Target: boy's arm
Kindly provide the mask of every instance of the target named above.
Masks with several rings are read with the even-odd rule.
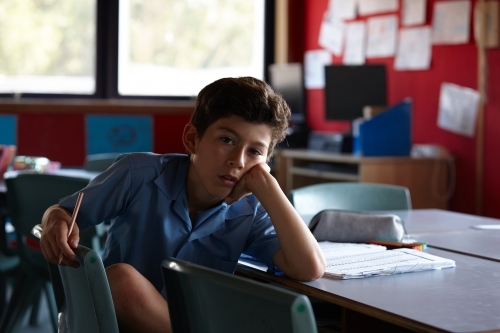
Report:
[[[77,220],[70,236],[67,235],[71,220],[71,209],[75,206],[78,192],[59,200],[59,205],[54,205],[48,208],[42,218],[43,231],[40,243],[43,254],[48,261],[54,263],[59,263],[59,253],[63,254],[62,263],[71,266],[77,266],[73,249],[77,247],[79,242],[79,226],[84,230],[103,221],[117,216],[124,206],[128,195],[132,176],[130,156],[122,154],[111,167],[97,176],[84,188],[85,198],[82,203]]]
[[[268,171],[268,167],[264,162],[250,169],[245,176],[245,187],[255,195],[269,215],[273,224],[280,242],[281,248],[275,255],[273,259],[274,263],[287,275],[298,280],[308,281],[317,279],[323,275],[326,264],[318,243],[279,186],[276,180]]]

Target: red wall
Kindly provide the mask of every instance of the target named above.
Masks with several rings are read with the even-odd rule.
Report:
[[[17,155],[44,156],[52,160],[61,162],[62,166],[82,166],[86,155],[85,132],[85,114],[52,114],[20,113],[17,119]],[[189,120],[190,114],[181,115],[153,115],[153,151],[157,153],[181,153],[185,152],[181,139],[184,126]]]
[[[471,88],[477,89],[477,49],[473,41],[471,29],[471,40],[468,44],[453,46],[432,46],[431,69],[423,71],[394,71],[393,66],[394,57],[386,58],[368,59],[366,63],[383,63],[387,65],[388,85],[388,102],[393,105],[406,97],[411,97],[414,104],[413,112],[412,135],[414,143],[438,144],[447,148],[456,158],[456,188],[450,203],[451,210],[474,214],[476,210],[476,137],[470,138],[452,133],[437,127],[437,113],[440,87],[442,82],[448,82]],[[488,49],[488,100],[485,109],[483,202],[483,215],[500,218],[500,201],[499,197],[500,181],[500,48]],[[307,91],[308,122],[313,130],[328,131],[342,131],[349,128],[349,124],[340,122],[326,121],[324,113],[324,92],[321,88]],[[305,51],[320,49],[318,38],[322,16],[328,5],[328,0],[306,0],[305,13]],[[428,0],[427,5],[427,25],[431,24],[432,13],[435,0]],[[340,63],[341,59],[332,56],[334,63]],[[357,19],[365,21],[366,17],[361,17]],[[395,13],[382,13],[386,15]]]

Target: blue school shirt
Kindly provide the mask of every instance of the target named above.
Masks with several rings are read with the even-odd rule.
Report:
[[[103,262],[106,267],[116,263],[128,263],[134,267],[160,291],[163,286],[161,271],[161,264],[164,259],[173,257],[230,273],[234,272],[239,257],[243,253],[266,263],[271,271],[274,267],[271,259],[280,248],[276,233],[268,215],[254,195],[250,195],[229,206],[224,202],[207,210],[199,212],[194,223],[190,220],[185,189],[185,183],[190,162],[188,156],[175,154],[132,153],[119,156],[112,166],[92,180],[83,191],[84,195],[78,214],[77,223],[81,231],[107,220],[111,220],[103,256]],[[59,205],[72,212],[76,202],[77,193],[60,200]]]

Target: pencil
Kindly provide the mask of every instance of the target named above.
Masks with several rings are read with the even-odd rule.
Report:
[[[386,247],[391,248],[409,248],[421,251],[423,251],[425,248],[423,243],[416,243],[418,242],[410,243],[403,243],[399,242],[383,241],[375,240],[373,241],[369,241],[368,243],[386,246]]]
[[[70,236],[74,226],[76,219],[80,206],[81,202],[83,198],[84,192],[79,192],[75,206],[75,207],[74,211],[72,215],[72,219],[68,233],[68,237]],[[62,257],[63,259],[62,251],[59,256],[59,265],[62,261]]]
[[[72,215],[72,219],[69,231],[68,232],[68,237],[69,237],[73,229],[76,219],[84,193],[83,192],[79,192],[76,203],[74,211]]]

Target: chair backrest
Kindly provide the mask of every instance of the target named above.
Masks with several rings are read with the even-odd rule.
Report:
[[[111,166],[114,161],[121,153],[103,153],[101,154],[95,154],[87,155],[84,162],[84,169],[88,171],[95,171],[100,172],[106,170],[110,166]]]
[[[61,312],[59,327],[61,333],[69,332],[76,333],[119,333],[115,311],[107,278],[102,261],[98,253],[86,247],[80,245],[75,251],[77,260],[80,264],[79,268],[74,268],[66,266],[58,266],[63,287],[66,302]]]
[[[74,193],[84,188],[89,182],[91,178],[86,178],[62,176],[55,174],[44,174],[34,173],[30,171],[10,171],[5,174],[5,181],[7,188],[7,194],[9,213],[12,219],[12,223],[17,232],[26,235],[31,235],[31,230],[33,226],[41,222],[42,217],[46,209],[50,206],[58,203],[61,198]]]
[[[206,333],[243,332],[317,332],[316,325],[310,301],[306,296],[287,290],[182,261],[175,259],[163,260],[162,269],[169,306],[170,315],[173,332],[202,332]]]
[[[406,210],[411,209],[411,202],[409,190],[407,188],[400,186],[366,183],[336,182],[332,183],[325,183],[308,186],[292,190],[289,194],[289,199],[300,215],[313,215],[325,209],[336,209],[360,211],[395,210]]]
[[[47,264],[40,251],[32,248],[37,246],[38,240],[30,233],[33,226],[41,222],[42,217],[46,209],[50,206],[58,203],[59,199],[76,192],[85,187],[89,182],[91,178],[85,178],[62,176],[54,174],[41,174],[30,171],[8,171],[4,176],[7,189],[7,200],[9,209],[9,213],[18,238],[18,248],[20,256],[45,271]],[[88,239],[94,237],[90,235],[84,237]],[[95,229],[93,232],[95,236]]]

